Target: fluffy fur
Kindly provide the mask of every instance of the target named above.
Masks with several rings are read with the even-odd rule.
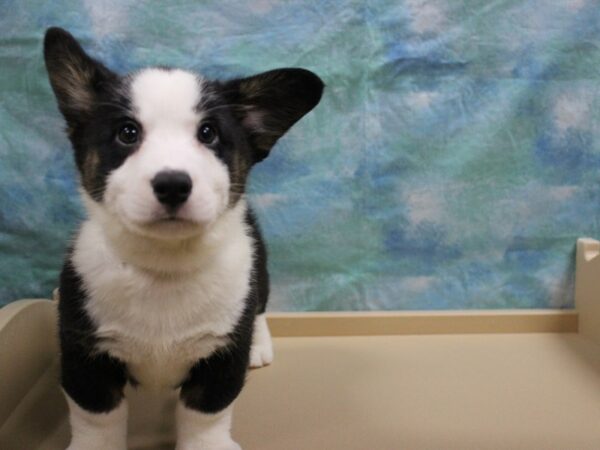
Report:
[[[244,197],[246,179],[252,166],[266,157],[279,137],[319,102],[324,86],[317,76],[303,69],[281,69],[227,82],[212,81],[186,71],[164,68],[146,69],[121,77],[87,55],[70,33],[53,27],[46,32],[44,53],[50,81],[67,126],[81,180],[83,197],[88,214],[66,259],[61,276],[59,305],[62,383],[70,408],[73,437],[69,449],[125,449],[127,405],[123,390],[126,383],[160,389],[179,389],[178,422],[178,449],[239,449],[230,436],[232,404],[242,388],[248,367],[269,364],[273,358],[272,344],[264,313],[269,291],[265,247],[255,218]]]

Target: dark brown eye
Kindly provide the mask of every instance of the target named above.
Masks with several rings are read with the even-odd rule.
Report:
[[[198,138],[200,142],[207,144],[213,144],[217,137],[217,133],[215,128],[211,124],[205,123],[200,125],[198,132]]]
[[[117,135],[117,139],[121,144],[126,145],[132,145],[138,142],[140,133],[137,125],[132,122],[127,122],[119,128]]]

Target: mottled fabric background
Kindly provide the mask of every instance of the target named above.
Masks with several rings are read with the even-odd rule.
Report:
[[[259,214],[271,252],[272,310],[361,310],[491,308],[567,308],[573,306],[574,243],[579,235],[599,236],[600,201],[600,2],[596,0],[482,1],[456,0],[307,1],[132,1],[0,0],[0,304],[24,297],[49,296],[57,277],[65,247],[82,214],[72,156],[43,66],[41,45],[44,28],[58,24],[78,36],[88,51],[122,73],[146,65],[173,65],[199,71],[210,77],[236,77],[282,66],[301,66],[319,73],[328,85],[322,103],[278,143],[270,158],[253,170],[250,198]]]

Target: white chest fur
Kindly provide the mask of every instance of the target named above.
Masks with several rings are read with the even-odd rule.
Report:
[[[180,382],[195,361],[210,354],[227,343],[227,334],[233,330],[243,311],[249,287],[252,261],[252,243],[243,220],[244,208],[241,204],[221,226],[225,228],[213,233],[207,242],[194,244],[193,271],[188,267],[177,267],[178,262],[174,261],[173,271],[164,273],[148,270],[153,258],[162,258],[160,264],[164,267],[164,254],[158,254],[148,246],[148,264],[143,268],[126,263],[97,221],[93,219],[84,223],[76,243],[73,259],[77,271],[81,274],[88,297],[86,310],[97,327],[98,336],[102,338],[102,349],[125,362],[133,376],[141,383],[151,387],[174,386]]]

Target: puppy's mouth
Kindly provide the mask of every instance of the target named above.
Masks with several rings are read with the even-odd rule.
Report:
[[[176,212],[164,212],[153,217],[143,221],[139,221],[123,220],[124,225],[131,231],[137,234],[153,238],[170,240],[175,239],[184,239],[199,235],[205,230],[206,224],[187,218]]]
[[[145,227],[200,227],[203,225],[202,224],[192,219],[186,217],[180,214],[176,211],[158,215],[160,216],[156,217],[144,224]]]
[[[165,208],[165,209],[157,213],[148,221],[148,225],[163,224],[177,224],[195,226],[200,226],[203,224],[201,222],[192,217],[184,210],[180,208]]]
[[[184,239],[199,235],[204,231],[205,227],[204,225],[190,220],[174,217],[168,217],[144,224],[142,227],[137,227],[140,233],[149,237],[171,240],[174,239]]]
[[[218,217],[211,208],[201,208],[197,205],[184,205],[178,208],[167,208],[163,205],[144,206],[140,208],[125,208],[122,202],[115,202],[114,215],[129,231],[139,235],[163,240],[176,240],[185,239],[201,235],[207,231]]]
[[[154,221],[157,222],[192,222],[192,221],[183,217],[176,211],[170,211],[162,215],[161,215]]]

